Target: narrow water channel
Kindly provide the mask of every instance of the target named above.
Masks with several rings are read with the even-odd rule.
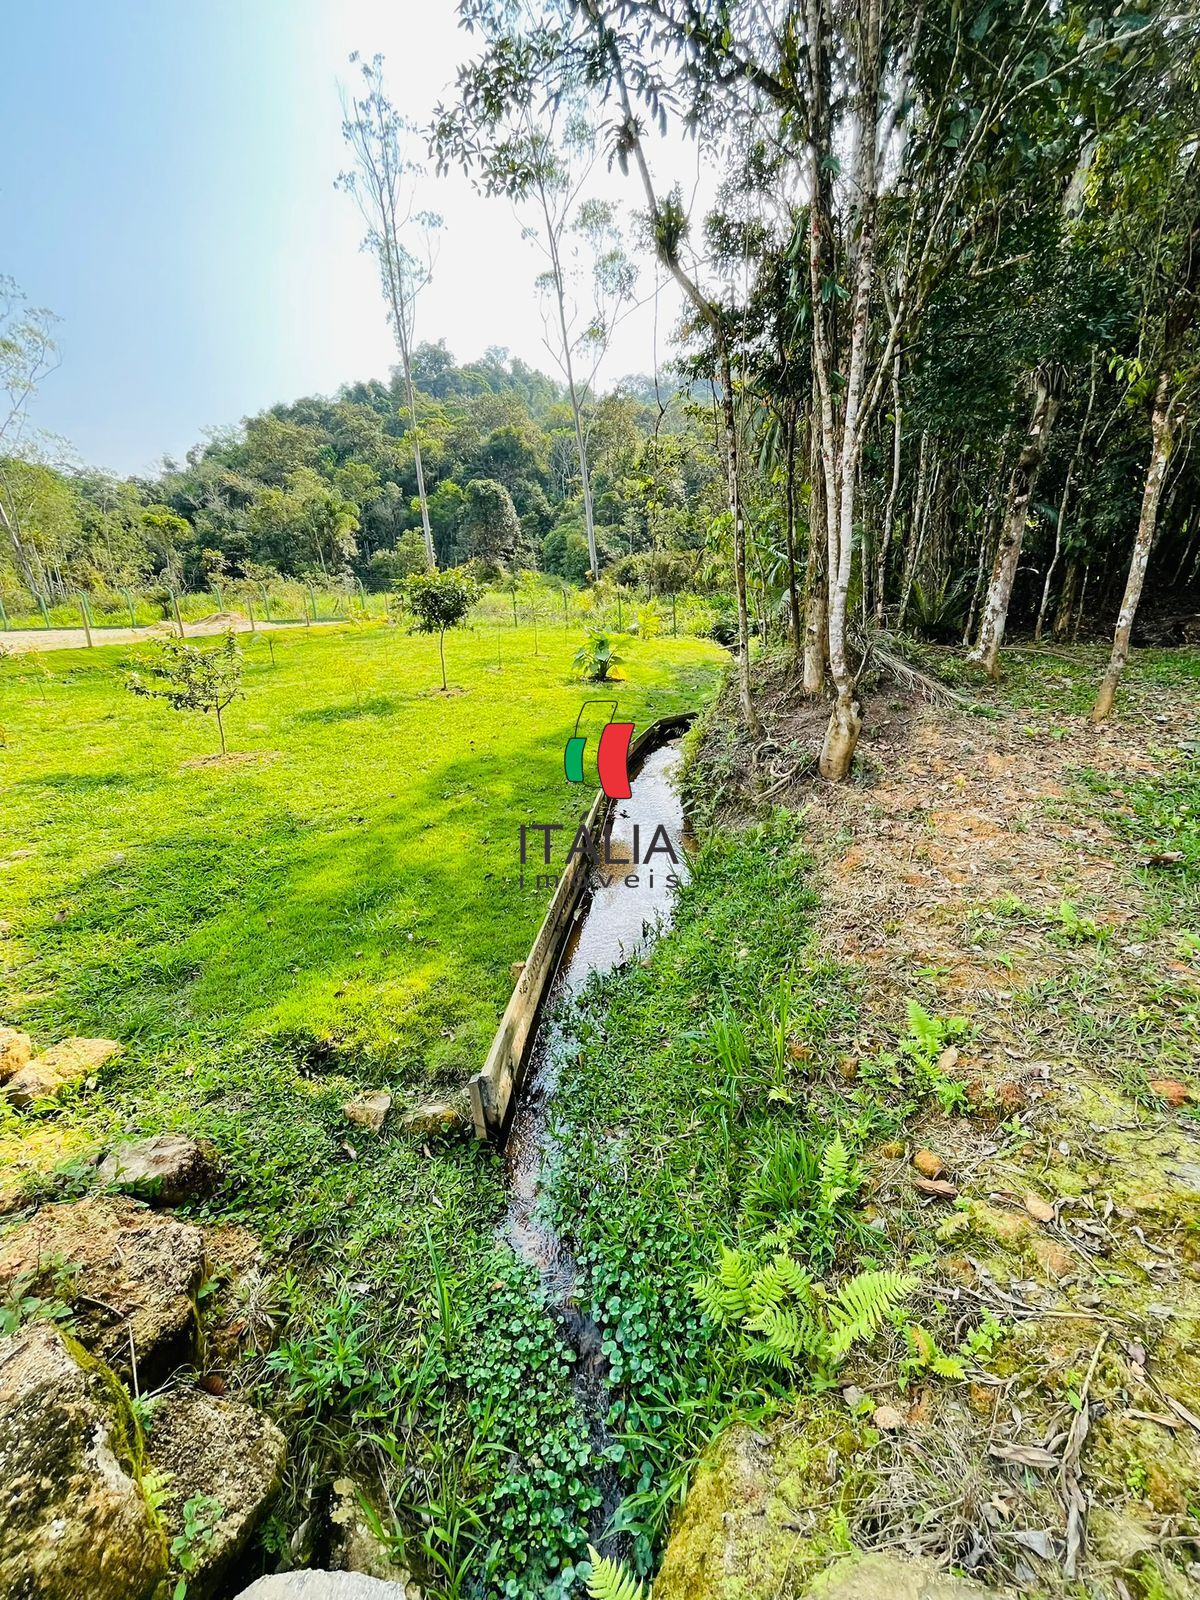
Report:
[[[604,1423],[609,1404],[599,1329],[575,1303],[576,1265],[567,1242],[553,1230],[538,1203],[561,1155],[553,1134],[554,1100],[563,1066],[574,1048],[574,1002],[590,976],[642,958],[668,923],[678,891],[688,874],[686,851],[691,845],[675,780],[682,756],[677,743],[666,744],[648,754],[631,782],[632,798],[615,802],[608,854],[614,864],[593,870],[591,887],[578,911],[543,1012],[506,1145],[507,1209],[502,1232],[518,1254],[537,1269],[547,1302],[578,1355],[575,1371],[576,1398],[590,1426],[593,1447],[600,1452],[608,1441]],[[622,859],[633,860],[635,837],[644,856],[659,826],[663,826],[679,859],[676,865],[658,853],[647,866],[617,865]],[[616,1472],[610,1469],[599,1485],[603,1497],[592,1535],[598,1537],[620,1501]],[[625,882],[629,873],[637,874],[637,886]]]

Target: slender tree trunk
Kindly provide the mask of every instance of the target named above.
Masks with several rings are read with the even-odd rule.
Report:
[[[221,752],[224,756],[227,752],[226,741],[223,723],[223,713],[220,705],[216,705],[215,709],[218,728]]]
[[[632,155],[647,202],[658,257],[709,329],[716,347],[721,391],[721,414],[725,445],[728,496],[734,535],[734,571],[739,623],[739,697],[744,724],[753,741],[761,736],[761,725],[752,701],[749,653],[749,625],[746,588],[746,540],[739,471],[737,419],[732,382],[732,368],[722,307],[709,300],[682,265],[676,245],[668,243],[661,225],[662,213],[643,146],[640,120],[634,111],[620,53],[597,0],[579,0],[596,33],[598,43],[609,57],[622,113],[622,133],[628,155]]]
[[[411,365],[407,337],[401,341],[402,365],[409,412],[414,462],[421,516],[426,558],[429,568],[436,568],[438,564],[434,546],[426,491],[415,401],[415,392],[411,374]]]
[[[884,626],[886,619],[886,584],[887,566],[893,532],[895,510],[901,478],[902,436],[901,357],[901,342],[897,341],[893,362],[891,383],[893,418],[893,446],[892,477],[884,514],[882,533],[876,556],[876,576],[875,621],[878,626]]]
[[[565,305],[565,288],[556,228],[550,212],[548,198],[543,186],[540,192],[551,262],[563,355],[573,419],[579,465],[589,559],[593,583],[599,576],[599,564],[586,438],[582,420],[581,405],[577,389]]]
[[[796,516],[795,495],[796,419],[794,404],[789,404],[787,415],[786,493],[786,548],[788,567],[788,586],[794,656],[799,660],[803,647],[803,634],[800,613],[796,566],[795,535]]]
[[[442,679],[442,691],[446,693],[448,688],[444,648],[445,629],[439,631],[439,650]]]
[[[805,615],[803,685],[805,693],[814,697],[820,695],[824,689],[828,649],[827,597],[823,553],[827,523],[825,504],[825,475],[820,461],[818,435],[814,429],[811,444],[812,459],[809,539],[805,575]]]
[[[717,327],[722,394],[721,409],[725,438],[728,493],[734,531],[734,569],[739,628],[739,696],[744,723],[753,737],[760,736],[761,726],[752,701],[749,652],[749,624],[746,571],[746,540],[743,505],[740,491],[737,422],[732,383],[732,370],[724,330]]]
[[[1152,443],[1136,537],[1109,662],[1090,715],[1093,724],[1103,721],[1111,712],[1128,657],[1131,635],[1156,529],[1159,502],[1171,448],[1173,432],[1170,399],[1171,372],[1169,365],[1164,365],[1157,384],[1152,416]]]
[[[1079,579],[1079,563],[1072,558],[1067,564],[1052,629],[1052,636],[1055,641],[1060,641],[1066,638],[1070,630]]]
[[[896,627],[902,631],[905,623],[916,573],[925,541],[929,518],[929,511],[940,468],[940,461],[935,459],[932,474],[928,470],[928,435],[923,431],[920,446],[917,483],[912,517],[906,548],[900,600]]]
[[[1035,397],[1026,441],[1010,481],[1004,519],[991,580],[983,611],[979,642],[971,658],[983,666],[989,677],[997,676],[1009,605],[1021,554],[1030,505],[1039,470],[1045,455],[1059,403],[1056,384],[1048,373],[1039,372],[1036,377]]]

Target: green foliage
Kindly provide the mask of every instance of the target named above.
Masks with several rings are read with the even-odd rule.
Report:
[[[753,1251],[722,1246],[718,1271],[695,1281],[691,1287],[706,1315],[719,1326],[736,1328],[755,1337],[746,1342],[747,1355],[783,1371],[824,1373],[841,1362],[854,1344],[868,1342],[915,1286],[916,1278],[893,1271],[865,1271],[842,1283],[832,1299],[790,1252],[793,1239],[785,1228],[774,1238],[768,1237]],[[769,1254],[776,1239],[788,1245]]]
[[[930,1374],[948,1379],[963,1380],[967,1374],[967,1365],[963,1356],[948,1353],[941,1349],[933,1335],[919,1324],[909,1322],[904,1324],[902,1331],[907,1353],[900,1362],[900,1374],[902,1386],[906,1386],[916,1374]]]
[[[634,1578],[621,1563],[600,1556],[593,1546],[589,1545],[588,1552],[593,1567],[587,1582],[587,1591],[592,1600],[647,1600],[646,1591],[642,1583]]]
[[[896,1088],[908,1089],[920,1097],[932,1094],[946,1114],[966,1109],[967,1102],[965,1086],[951,1074],[956,1053],[951,1043],[964,1035],[967,1025],[963,1017],[938,1018],[931,1016],[917,1001],[910,1001],[908,1007],[908,1033],[900,1043],[898,1053],[885,1053],[873,1061],[865,1063],[863,1075],[867,1081],[882,1081]]]
[[[202,648],[175,637],[164,638],[156,645],[142,666],[128,674],[127,686],[133,694],[146,698],[165,700],[174,710],[214,713],[219,730],[222,753],[226,750],[223,713],[239,694],[243,670],[243,657],[233,633],[229,631],[215,648]]]
[[[610,635],[602,630],[589,630],[585,642],[576,652],[573,662],[576,673],[587,681],[598,683],[623,678],[624,674],[620,669],[623,658],[617,651]]]
[[[447,688],[444,646],[445,633],[465,620],[480,591],[478,581],[465,567],[415,573],[403,586],[403,597],[412,614],[418,631],[438,635],[443,691]]]
[[[206,1494],[198,1494],[189,1498],[182,1507],[183,1525],[170,1541],[169,1552],[173,1568],[180,1574],[173,1590],[173,1600],[185,1600],[190,1580],[214,1540],[216,1528],[224,1514],[224,1505],[214,1497]]]
[[[46,1256],[40,1260],[36,1268],[17,1273],[6,1284],[0,1299],[0,1337],[11,1335],[25,1324],[48,1321],[70,1328],[74,1315],[71,1302],[78,1269],[62,1257]]]

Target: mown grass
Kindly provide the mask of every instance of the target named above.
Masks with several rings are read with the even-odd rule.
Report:
[[[288,1495],[265,1532],[269,1551],[319,1557],[326,1486],[342,1465],[389,1476],[399,1496],[398,1545],[457,1595],[468,1580],[507,1594],[538,1594],[584,1541],[590,1493],[574,1476],[589,1446],[562,1373],[571,1359],[530,1275],[494,1237],[504,1193],[499,1158],[474,1144],[349,1128],[340,1106],[357,1087],[387,1085],[402,1099],[461,1084],[480,1061],[547,899],[531,878],[520,886],[517,829],[524,820],[574,822],[591,796],[565,784],[561,749],[587,691],[569,674],[579,631],[527,630],[474,629],[447,640],[453,694],[438,694],[437,642],[379,626],[281,634],[249,646],[244,698],[227,714],[231,759],[218,761],[212,721],[134,699],[122,685],[130,648],[111,647],[44,657],[49,679],[24,662],[0,679],[3,772],[0,1015],[46,1043],[71,1032],[118,1037],[126,1048],[99,1081],[33,1119],[0,1109],[0,1165],[17,1174],[24,1201],[84,1194],[95,1182],[84,1157],[116,1136],[179,1129],[215,1140],[226,1178],[199,1218],[248,1223],[266,1243],[270,1276],[230,1308],[275,1351],[232,1371],[286,1421],[292,1448]],[[723,658],[715,646],[686,638],[622,642],[621,712],[640,723],[707,697]]]

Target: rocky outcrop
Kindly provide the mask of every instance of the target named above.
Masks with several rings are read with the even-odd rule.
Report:
[[[104,1039],[70,1038],[54,1046],[22,1066],[8,1079],[4,1092],[15,1109],[27,1109],[38,1100],[53,1099],[66,1089],[88,1078],[121,1050],[121,1045],[116,1041]]]
[[[7,1083],[15,1074],[26,1066],[32,1058],[32,1043],[29,1035],[17,1029],[6,1027],[0,1027],[0,1084]]]
[[[36,1323],[0,1342],[0,1594],[11,1600],[149,1600],[167,1571],[167,1544],[161,1524],[148,1505],[139,1479],[137,1433],[126,1393],[114,1376],[50,1323]]]
[[[1002,1600],[1001,1592],[948,1574],[933,1562],[908,1558],[888,1553],[844,1557],[822,1573],[805,1592],[812,1600]]]
[[[424,1102],[403,1113],[399,1122],[403,1131],[423,1136],[467,1131],[473,1126],[469,1106],[464,1097],[456,1099]]]
[[[392,1095],[385,1090],[362,1092],[343,1106],[343,1112],[349,1122],[370,1132],[377,1133],[381,1131],[392,1106]]]
[[[219,1171],[215,1147],[207,1140],[198,1141],[180,1133],[166,1133],[148,1139],[119,1144],[98,1163],[97,1176],[103,1185],[133,1194],[154,1206],[171,1207],[211,1193]]]
[[[352,1478],[344,1477],[334,1481],[330,1520],[332,1531],[329,1562],[336,1570],[362,1574],[405,1585],[412,1581],[408,1570],[390,1558],[387,1547],[377,1535],[364,1507],[368,1492]],[[384,1522],[377,1505],[372,1505],[378,1522]]]
[[[286,1451],[283,1435],[270,1419],[241,1402],[217,1398],[197,1390],[176,1390],[154,1401],[148,1428],[148,1449],[151,1465],[165,1482],[164,1518],[172,1532],[183,1525],[183,1508],[193,1497],[203,1495],[215,1503],[204,1541],[197,1549],[197,1564],[188,1576],[188,1600],[203,1600],[214,1591],[261,1521],[282,1480]]]
[[[98,1196],[78,1203],[47,1205],[0,1238],[0,1292],[20,1276],[39,1284],[48,1274],[69,1275],[78,1337],[83,1346],[123,1375],[131,1375],[135,1360],[140,1383],[154,1382],[190,1354],[196,1328],[195,1297],[204,1275],[205,1243],[200,1229],[154,1212],[142,1202],[119,1196]]]
[[[384,1581],[354,1573],[305,1570],[261,1578],[240,1593],[234,1600],[419,1600],[419,1591],[396,1582]]]

